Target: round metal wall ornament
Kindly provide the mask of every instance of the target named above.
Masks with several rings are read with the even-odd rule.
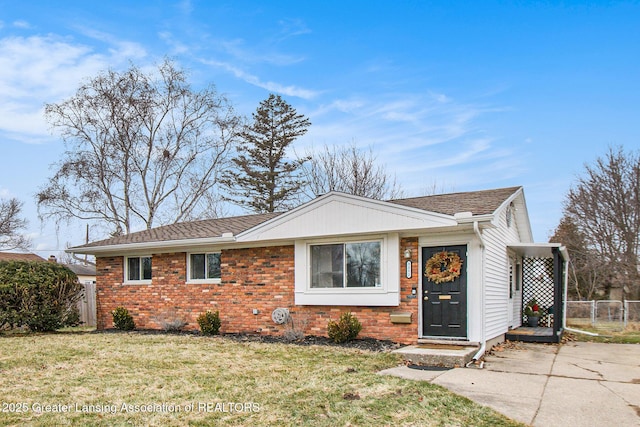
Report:
[[[289,310],[286,308],[276,308],[272,313],[272,319],[274,323],[279,324],[283,324],[287,322],[289,318]]]
[[[451,282],[460,276],[462,268],[462,261],[456,253],[452,252],[443,251],[434,254],[426,263],[424,274],[428,280],[438,284],[446,282]]]

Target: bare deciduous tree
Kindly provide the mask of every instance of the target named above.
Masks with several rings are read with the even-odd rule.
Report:
[[[19,232],[27,226],[27,221],[20,217],[22,208],[22,203],[13,197],[12,199],[6,200],[0,200],[0,249],[6,250],[21,249],[25,250],[29,248],[30,244],[30,240]]]
[[[591,300],[606,294],[611,285],[612,277],[606,265],[602,263],[595,249],[589,246],[587,237],[579,230],[570,217],[565,216],[561,220],[553,235],[550,239],[551,242],[561,242],[567,248],[570,258],[568,274],[568,291],[569,299],[580,300]]]
[[[305,167],[305,174],[308,182],[307,195],[313,197],[332,191],[336,191],[381,200],[392,199],[402,197],[402,191],[396,180],[395,175],[388,174],[384,166],[377,163],[375,155],[371,146],[367,149],[358,148],[354,143],[346,147],[326,146],[319,152],[314,153],[310,151],[306,153],[311,159]]]
[[[210,217],[215,210],[206,205],[216,187],[221,169],[226,166],[228,153],[236,141],[240,120],[227,100],[212,86],[200,91],[192,90],[187,80],[186,72],[167,59],[154,71],[147,74],[135,66],[123,72],[109,71],[102,73],[81,86],[73,97],[61,103],[47,105],[45,111],[48,120],[61,135],[66,145],[66,150],[47,185],[40,189],[36,197],[41,217],[59,220],[79,219],[102,221],[112,234],[130,233],[134,228],[150,228],[157,223],[163,224],[202,217]]]
[[[571,188],[565,200],[564,209],[565,213],[586,237],[588,247],[593,248],[597,253],[601,264],[606,266],[613,275],[613,282],[623,289],[628,297],[640,299],[640,276],[638,259],[640,243],[640,153],[627,153],[620,147],[614,150],[612,147],[604,158],[598,158],[593,166],[585,165],[585,175],[579,178],[577,184]]]

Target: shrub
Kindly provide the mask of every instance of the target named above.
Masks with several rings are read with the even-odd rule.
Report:
[[[132,316],[125,307],[121,306],[112,311],[113,321],[115,328],[125,331],[135,330],[135,323]]]
[[[63,265],[55,263],[45,262],[5,261],[0,263],[0,328],[7,327],[12,328],[26,325],[31,331],[52,331],[65,326],[71,326],[77,321],[76,310],[77,301],[82,297],[82,286],[73,272]]]
[[[221,322],[219,314],[219,311],[212,312],[208,310],[206,313],[202,313],[197,319],[202,335],[215,335],[219,334],[219,330],[221,326]]]
[[[356,338],[362,328],[362,326],[357,317],[349,312],[344,312],[338,321],[329,320],[328,325],[328,336],[336,343],[342,343],[350,341]]]
[[[305,331],[308,324],[308,317],[300,314],[294,315],[290,313],[288,321],[289,327],[284,331],[283,336],[284,340],[288,342],[301,341],[305,336],[304,330]]]
[[[163,330],[169,332],[173,332],[182,330],[185,325],[189,324],[184,319],[179,317],[174,309],[164,312],[157,316],[153,317],[153,320],[157,322],[161,326]]]

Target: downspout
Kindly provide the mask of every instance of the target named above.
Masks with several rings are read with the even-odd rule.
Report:
[[[559,254],[563,259],[564,274],[563,281],[564,281],[563,286],[564,290],[563,295],[563,306],[562,325],[561,325],[563,329],[566,329],[567,305],[566,307],[568,295],[568,271],[569,269],[568,260],[565,260],[563,255],[561,251],[559,251]]]
[[[477,353],[473,357],[471,363],[480,359],[484,354],[486,350],[485,327],[486,327],[485,322],[485,244],[478,225],[478,221],[473,221],[473,229],[480,243],[481,254],[481,278],[480,282],[481,290],[481,346]]]

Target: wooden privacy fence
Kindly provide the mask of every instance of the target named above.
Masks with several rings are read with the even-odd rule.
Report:
[[[78,307],[80,315],[80,320],[83,326],[88,326],[95,327],[97,323],[96,318],[96,283],[91,281],[87,281],[83,283],[84,290],[82,298],[78,302]]]

